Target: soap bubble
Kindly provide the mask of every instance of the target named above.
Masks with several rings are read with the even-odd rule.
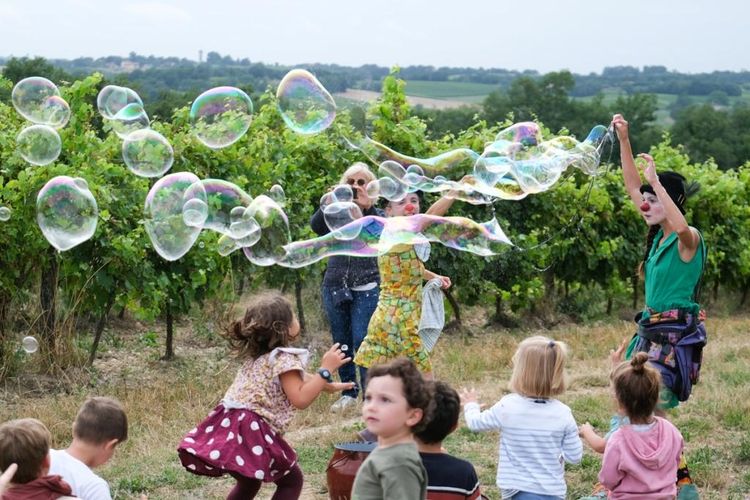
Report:
[[[65,176],[57,176],[49,181],[39,192],[36,205],[38,225],[48,242],[60,251],[65,251],[91,238],[96,230],[98,214],[97,204],[84,179]]]
[[[193,185],[199,182],[199,178],[190,172],[180,172],[164,176],[156,182],[147,195],[144,208],[145,228],[155,250],[165,259],[171,261],[177,260],[190,250],[200,234],[202,228],[190,227],[184,223],[183,216],[184,194]]]
[[[55,101],[50,101],[51,98],[60,98],[60,92],[56,85],[48,79],[41,77],[29,77],[21,80],[13,88],[11,97],[13,105],[17,112],[22,115],[25,119],[37,124],[48,124],[50,117],[50,112],[49,105],[54,105]]]
[[[129,88],[113,85],[106,85],[99,93],[97,97],[97,107],[100,114],[107,119],[114,119],[117,114],[124,108],[131,104],[138,104],[142,109],[143,103],[139,95],[133,90]]]
[[[131,103],[120,109],[112,119],[111,124],[113,131],[122,139],[126,139],[128,135],[136,131],[149,128],[150,124],[148,116],[142,105],[137,103]]]
[[[25,161],[34,165],[42,166],[51,163],[57,159],[61,151],[62,141],[56,130],[46,125],[32,125],[22,130],[17,137],[16,141],[18,151]]]
[[[278,107],[284,121],[289,128],[298,133],[306,135],[320,133],[332,124],[336,115],[336,105],[331,95],[313,75],[306,70],[294,69],[285,76],[280,83],[277,90]]]
[[[36,338],[32,336],[25,336],[22,340],[22,347],[25,352],[29,354],[35,353],[39,349],[39,344]]]
[[[279,184],[275,184],[269,189],[268,196],[276,202],[279,206],[284,207],[286,204],[286,196],[282,186],[278,185]]]
[[[197,182],[186,191],[184,196],[185,218],[185,223],[213,230],[230,236],[230,226],[232,222],[230,214],[236,207],[248,207],[253,200],[251,196],[233,183],[218,179],[206,179]]]
[[[254,199],[248,208],[248,215],[254,218],[262,229],[260,239],[254,246],[242,248],[246,256],[252,263],[261,266],[267,266],[275,264],[285,256],[284,246],[291,241],[288,219],[285,213],[277,203],[267,196],[261,195]]]
[[[248,129],[252,120],[253,106],[251,98],[239,88],[224,86],[211,89],[201,94],[194,102],[190,111],[190,120],[193,127],[193,132],[200,142],[212,149],[218,149],[226,147],[234,143],[242,137]]]
[[[340,346],[340,350],[343,351],[348,351],[348,346],[347,344],[343,344]]]
[[[9,220],[11,216],[11,209],[7,207],[3,206],[0,206],[0,222],[4,222]]]
[[[337,238],[346,240],[356,238],[359,233],[360,227],[349,223],[363,216],[359,206],[353,202],[353,191],[350,185],[344,184],[335,187],[332,192],[328,195],[327,204],[322,202],[323,210],[324,220],[329,229]]]
[[[127,136],[123,142],[122,149],[123,160],[129,169],[135,174],[142,177],[160,177],[171,168],[174,158],[173,148],[164,136],[151,129],[136,130]]]

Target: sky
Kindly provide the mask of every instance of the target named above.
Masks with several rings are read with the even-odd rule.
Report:
[[[142,55],[175,56],[197,60],[200,49],[204,55],[210,51],[258,62],[301,66],[307,63],[331,63],[350,66],[366,64],[411,66],[415,65],[497,68],[546,72],[566,69],[576,73],[600,72],[605,66],[636,66],[659,65],[685,73],[750,70],[750,0],[596,0],[428,0],[116,0],[0,0],[0,56],[37,56],[67,59],[113,55],[126,56],[132,51]]]

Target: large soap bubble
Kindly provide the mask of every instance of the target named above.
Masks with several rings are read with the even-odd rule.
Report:
[[[142,109],[143,103],[139,95],[133,90],[129,88],[113,85],[107,85],[99,93],[97,97],[97,107],[100,114],[107,119],[114,119],[118,112],[130,104],[138,104]]]
[[[39,192],[36,205],[38,224],[48,242],[60,251],[65,251],[91,238],[96,230],[98,213],[97,204],[84,179],[65,176],[57,176],[49,181]]]
[[[325,195],[320,204],[323,209],[324,220],[329,229],[340,239],[353,239],[359,234],[360,226],[349,223],[363,216],[359,206],[353,202],[353,191],[350,185],[337,185],[330,194]],[[345,232],[342,228],[346,228]]]
[[[11,96],[14,108],[26,119],[37,124],[50,124],[51,114],[56,114],[55,103],[64,102],[60,96],[59,90],[55,84],[46,78],[40,77],[29,77],[21,80],[14,86]],[[59,121],[61,117],[56,117],[55,122]],[[67,118],[63,121],[67,122]]]
[[[248,129],[252,120],[253,106],[251,99],[246,93],[235,87],[224,86],[211,89],[201,94],[194,102],[190,111],[190,120],[193,128],[193,132],[200,142],[212,149],[218,149],[226,147],[234,143],[242,137]]]
[[[165,137],[152,129],[144,129],[133,132],[126,137],[122,146],[122,157],[128,168],[135,174],[142,177],[160,177],[170,169],[173,163],[174,157],[173,149]]]
[[[287,126],[297,133],[304,134],[316,134],[328,128],[334,121],[336,114],[336,105],[331,95],[315,77],[306,70],[294,69],[285,76],[280,83],[277,90],[278,107]]]
[[[11,216],[11,209],[7,207],[3,206],[0,206],[0,222],[5,222],[9,220]]]
[[[18,153],[29,163],[40,166],[50,164],[57,159],[61,151],[62,142],[56,130],[46,125],[32,125],[22,130],[17,137],[16,142]]]
[[[64,127],[69,121],[71,114],[70,108],[67,102],[60,96],[53,96],[46,99],[43,106],[42,112],[44,116],[44,121],[38,122],[58,129]]]
[[[180,172],[167,175],[157,181],[147,195],[144,208],[145,228],[155,250],[165,259],[171,261],[177,260],[190,250],[201,232],[201,228],[187,226],[183,219],[183,199],[186,191],[201,179],[189,172]]]
[[[147,113],[141,104],[135,103],[130,103],[119,110],[111,120],[112,128],[121,139],[126,139],[128,135],[136,131],[149,128],[150,122]]]

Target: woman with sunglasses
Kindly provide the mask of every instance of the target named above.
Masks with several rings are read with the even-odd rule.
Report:
[[[356,257],[338,255],[329,258],[324,276],[322,287],[322,301],[331,329],[333,341],[349,348],[347,355],[353,358],[366,334],[370,319],[378,303],[380,278],[376,258]],[[339,184],[350,184],[353,194],[353,202],[357,204],[364,216],[371,215],[384,216],[384,211],[374,206],[374,199],[367,197],[366,185],[376,178],[365,163],[357,162],[350,166],[341,177]],[[355,382],[354,388],[344,391],[340,399],[332,405],[331,411],[342,411],[356,408],[358,394],[365,381],[366,369],[360,366],[358,370],[352,361],[339,368],[340,382]],[[323,210],[327,200],[324,196],[324,203],[313,215],[310,222],[313,230],[320,236],[331,232],[324,219]],[[360,385],[357,385],[357,370],[360,375]]]

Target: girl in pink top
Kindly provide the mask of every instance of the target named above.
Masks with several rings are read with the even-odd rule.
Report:
[[[235,322],[227,333],[230,343],[245,361],[221,401],[200,424],[186,434],[179,446],[178,452],[182,465],[191,473],[209,476],[231,475],[237,483],[228,496],[229,500],[254,498],[263,482],[275,482],[276,490],[273,499],[299,498],[304,477],[298,465],[296,453],[284,439],[283,435],[296,409],[303,409],[310,405],[322,391],[332,392],[351,388],[353,383],[332,383],[331,373],[350,360],[335,343],[323,356],[317,376],[305,372],[309,354],[306,349],[289,347],[299,336],[300,326],[287,299],[276,293],[259,296],[248,308],[242,320]]]
[[[648,354],[640,351],[630,360],[623,362],[613,370],[612,379],[615,398],[621,413],[629,418],[629,423],[618,428],[611,436],[607,442],[599,477],[599,481],[610,491],[609,499],[674,499],[676,494],[675,478],[683,446],[683,438],[675,426],[668,421],[654,415],[660,392],[660,376],[658,371],[647,364]]]

